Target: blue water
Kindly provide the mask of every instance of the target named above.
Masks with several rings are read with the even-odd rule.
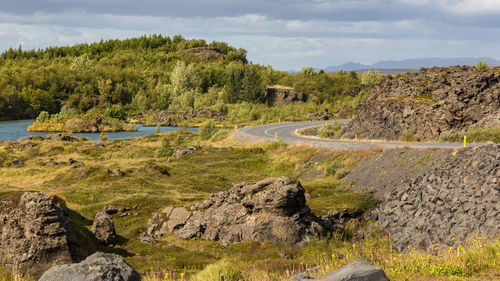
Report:
[[[36,120],[17,120],[13,121],[0,121],[0,141],[4,141],[9,140],[13,141],[30,136],[44,136],[55,133],[29,132],[27,131],[27,127],[32,124]],[[156,131],[156,127],[149,127],[138,125],[139,127],[138,131],[130,132],[111,132],[107,133],[108,140],[124,139],[138,137],[155,133]],[[95,141],[99,140],[100,133],[75,133],[72,135],[79,137],[85,137],[91,140]],[[181,128],[176,127],[172,127],[162,126],[160,128],[160,132],[168,132],[180,130]],[[188,131],[194,132],[198,132],[198,128],[187,128]]]

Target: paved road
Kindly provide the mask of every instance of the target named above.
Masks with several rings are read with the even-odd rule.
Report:
[[[302,137],[295,134],[295,131],[313,126],[324,125],[326,121],[312,121],[308,122],[295,122],[249,127],[241,128],[235,135],[236,139],[242,141],[274,141],[276,132],[278,139],[282,139],[289,144],[305,144],[320,147],[339,149],[354,149],[359,150],[380,148],[384,149],[408,147],[413,148],[436,148],[455,149],[462,148],[464,144],[450,143],[414,143],[392,142],[378,142],[359,140],[361,141],[354,141],[324,140]],[[326,123],[331,124],[337,121],[344,124],[348,123],[350,119],[342,120],[330,120]],[[486,145],[484,144],[467,144],[468,147]]]

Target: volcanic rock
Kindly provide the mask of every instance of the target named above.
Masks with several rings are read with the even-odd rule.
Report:
[[[385,230],[391,234],[391,240],[395,248],[401,251],[408,251],[418,248],[433,253],[437,253],[436,249],[447,250],[451,247],[455,249],[472,241],[481,238],[485,241],[500,236],[500,211],[498,207],[498,201],[500,194],[500,145],[489,145],[487,146],[461,149],[449,157],[439,166],[434,168],[415,178],[406,180],[394,190],[374,212],[374,217],[378,217],[379,222]]]
[[[121,281],[140,281],[141,279],[139,273],[126,262],[121,256],[114,254],[108,254],[100,252],[97,252],[83,260],[82,262],[74,264],[58,265],[51,268],[42,275],[39,281]]]
[[[64,202],[53,195],[39,192],[27,192],[20,196],[18,202],[12,202],[9,207],[8,205],[0,215],[0,265],[10,271],[14,269],[23,274],[27,274],[37,277],[43,272],[54,265],[73,262],[72,256],[70,252],[68,223],[64,216],[65,207]]]
[[[463,66],[454,66],[446,68],[435,67],[431,68],[422,68],[418,73],[388,76],[380,80],[371,93],[356,116],[342,131],[341,138],[352,139],[357,134],[359,138],[375,139],[400,140],[405,132],[413,132],[417,139],[422,141],[429,140],[437,140],[442,132],[451,131],[462,134],[474,128],[492,128],[500,126],[500,77],[497,69],[481,71],[473,67]]]
[[[111,216],[106,213],[106,211],[102,211],[97,213],[92,226],[91,231],[99,241],[105,244],[113,244],[116,238],[116,234],[113,220]]]
[[[168,232],[174,232],[180,237],[186,239],[198,238],[216,241],[225,246],[240,242],[250,241],[267,242],[275,244],[286,244],[294,246],[300,246],[306,244],[316,237],[323,236],[334,230],[330,222],[321,219],[313,215],[306,204],[305,191],[300,182],[286,177],[279,177],[266,179],[256,183],[243,183],[234,184],[230,191],[216,193],[211,195],[210,199],[192,206],[193,212],[183,208],[166,207],[161,213],[155,213],[149,221],[147,233],[156,239]]]

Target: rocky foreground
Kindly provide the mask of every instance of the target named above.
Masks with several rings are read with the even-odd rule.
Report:
[[[364,103],[356,117],[343,129],[341,137],[346,138],[353,138],[357,134],[359,138],[372,139],[400,140],[405,132],[412,132],[420,141],[435,140],[444,132],[451,130],[462,134],[473,128],[489,128],[500,127],[500,78],[498,69],[488,70],[478,70],[474,67],[462,66],[456,66],[447,68],[424,68],[417,73],[392,76],[387,76],[380,81],[372,91],[371,95]]]
[[[500,210],[499,206],[500,190],[500,145],[488,145],[490,146],[462,149],[446,159],[441,165],[417,177],[405,181],[392,191],[383,201],[375,211],[375,217],[391,236],[392,244],[400,251],[417,248],[433,253],[449,249],[449,247],[457,248],[476,239],[490,240],[500,236]]]

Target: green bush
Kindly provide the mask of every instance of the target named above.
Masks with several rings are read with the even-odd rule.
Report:
[[[476,69],[479,70],[489,70],[489,67],[487,63],[483,61],[478,61],[476,65],[475,66]]]
[[[213,142],[221,140],[227,137],[227,136],[230,132],[230,130],[228,129],[221,129],[211,136],[210,141],[214,141]]]
[[[204,281],[233,281],[244,280],[242,272],[231,264],[227,262],[222,261],[217,263],[208,265],[205,269],[200,272],[195,276],[195,280]]]
[[[106,132],[101,132],[99,137],[100,141],[104,141],[108,140],[108,138]]]
[[[125,120],[126,118],[126,113],[124,108],[123,107],[123,106],[115,104],[115,105],[112,106],[105,109],[104,116],[121,120]]]
[[[410,142],[414,142],[418,141],[418,139],[415,135],[415,132],[412,130],[406,130],[403,132],[402,139],[404,141]]]
[[[156,157],[161,158],[165,158],[173,155],[173,149],[170,144],[170,140],[166,137],[161,138],[161,142],[160,146],[156,151]]]
[[[377,70],[373,72],[369,71],[363,74],[362,78],[361,83],[362,84],[373,86],[378,80],[382,78],[382,76]]]
[[[342,129],[342,125],[340,123],[336,122],[332,125],[328,126],[323,126],[318,129],[318,136],[324,138],[326,138],[337,135],[341,130]]]
[[[215,124],[212,120],[209,120],[201,124],[199,133],[202,140],[207,140],[211,138],[219,129],[215,127],[217,126]]]
[[[46,111],[42,111],[36,119],[36,122],[41,123],[48,121],[50,118],[50,114]]]
[[[472,130],[467,133],[467,141],[470,142],[487,142],[500,143],[500,128],[487,128],[485,129],[476,129]]]
[[[174,140],[173,145],[176,147],[185,145],[185,138],[183,134],[182,133],[178,133],[175,139]]]
[[[462,136],[456,132],[452,130],[448,130],[441,133],[438,139],[439,142],[459,142],[462,140]]]

